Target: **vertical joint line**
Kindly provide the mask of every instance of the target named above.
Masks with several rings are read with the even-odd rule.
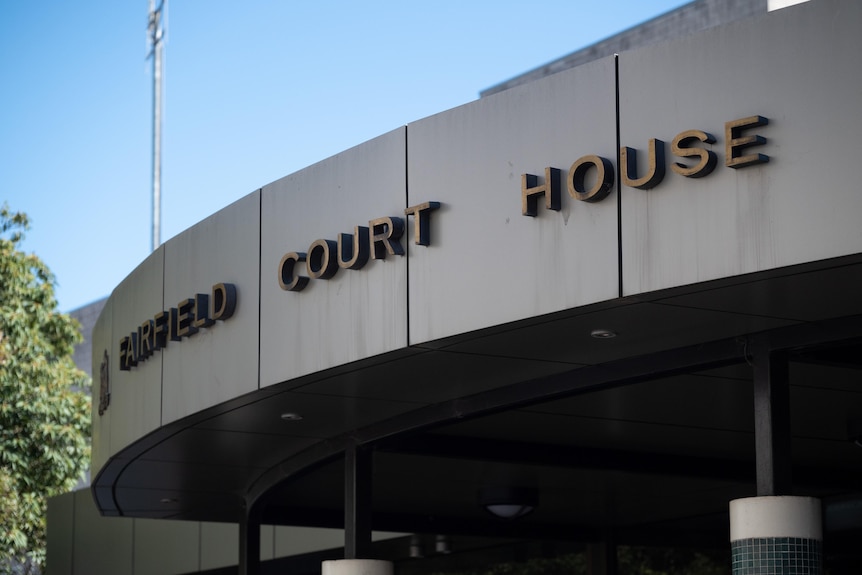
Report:
[[[164,404],[164,354],[159,354],[160,384],[160,425],[164,425],[164,416],[163,412]],[[161,305],[161,309],[164,310],[166,301],[165,290],[165,279],[166,275],[165,264],[165,254],[166,250],[163,249],[162,262],[162,282]]]
[[[405,250],[406,264],[406,280],[405,284],[406,294],[406,346],[410,347],[410,322],[411,318],[410,307],[410,256],[415,246],[411,248],[409,240],[405,239],[407,246]],[[405,209],[410,206],[409,199],[409,145],[408,134],[409,126],[405,126],[404,132],[405,154],[404,158],[405,176],[405,192],[404,205]],[[417,213],[414,217],[418,217]]]
[[[203,569],[202,564],[202,557],[203,537],[204,537],[202,525],[204,524],[200,520],[198,523],[198,570],[200,571]]]
[[[622,236],[622,198],[621,194],[622,190],[621,179],[618,173],[616,179],[617,202],[617,239],[618,243],[617,247],[618,255],[618,297],[623,298],[623,259]],[[614,58],[615,82],[615,103],[616,143],[616,161],[617,171],[620,171],[620,156],[621,140],[620,117],[620,86],[619,63],[619,55],[615,53]]]
[[[135,568],[135,549],[136,531],[136,527],[137,519],[132,518],[131,534],[131,538],[132,546],[131,544],[130,563],[130,572],[134,574]]]
[[[258,275],[259,279],[258,284],[258,339],[257,370],[257,390],[261,389],[261,348],[260,343],[262,340],[262,296],[264,277],[262,248],[263,208],[263,190],[261,187],[258,192],[259,197],[258,230]]]

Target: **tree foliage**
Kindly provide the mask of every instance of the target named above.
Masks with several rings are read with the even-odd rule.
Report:
[[[82,476],[89,462],[90,398],[83,390],[89,383],[87,376],[75,367],[72,358],[74,345],[80,340],[79,327],[75,320],[59,312],[54,294],[54,278],[46,265],[36,255],[23,253],[19,246],[29,221],[24,213],[11,213],[5,204],[0,210],[0,522],[0,573],[18,573],[37,572],[44,563],[47,498],[72,489]]]
[[[731,572],[730,555],[730,544],[724,550],[687,548],[618,546],[616,556],[616,572],[620,575],[727,575]],[[490,564],[478,569],[463,571],[437,571],[432,575],[589,575],[587,552],[560,555],[553,557],[536,557],[518,562],[506,562]]]

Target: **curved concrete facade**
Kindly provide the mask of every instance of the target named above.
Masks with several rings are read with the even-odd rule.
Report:
[[[561,432],[515,410],[521,406],[593,390],[611,391],[649,378],[749,363],[758,340],[790,351],[860,336],[852,319],[862,311],[855,287],[862,278],[862,196],[857,174],[862,118],[859,113],[862,4],[848,0],[818,0],[674,41],[595,61],[409,124],[255,191],[162,245],[113,291],[93,333],[93,373],[100,373],[106,353],[110,403],[94,413],[93,494],[103,514],[235,522],[245,509],[276,497],[289,501],[285,484],[331,462],[346,450],[465,420],[466,434],[476,441],[494,436],[470,418],[504,412],[510,417],[504,426],[521,445]],[[634,400],[627,390],[571,415],[627,423],[605,428],[565,428],[565,439],[598,449],[628,449],[663,456],[751,458],[752,414],[738,409],[749,393],[736,375],[677,409],[653,393]],[[848,465],[843,418],[854,411],[848,406],[828,433],[829,449],[801,442],[804,464]],[[641,429],[620,414],[633,405],[650,405],[655,427]],[[605,511],[586,502],[578,525],[595,525]],[[433,512],[388,491],[382,506],[416,506],[417,515]],[[752,494],[749,484],[712,492],[725,501]],[[458,501],[434,501],[438,509],[457,515]],[[624,524],[649,516],[629,505]],[[668,387],[685,398],[693,387],[671,382]],[[613,332],[613,339],[590,337],[599,328]],[[358,238],[369,250],[365,255],[346,238]],[[699,501],[693,508],[705,513],[715,506]],[[853,404],[830,396],[830,406]],[[810,326],[833,326],[815,335]]]

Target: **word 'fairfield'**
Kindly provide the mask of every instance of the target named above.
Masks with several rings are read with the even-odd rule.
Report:
[[[196,294],[194,298],[188,298],[179,302],[176,308],[158,312],[153,319],[147,319],[136,330],[120,340],[120,369],[126,371],[151,357],[155,351],[165,348],[169,341],[178,342],[197,333],[199,329],[212,326],[217,320],[223,321],[233,316],[237,302],[236,286],[229,283],[217,283],[212,288],[211,299],[209,294]]]

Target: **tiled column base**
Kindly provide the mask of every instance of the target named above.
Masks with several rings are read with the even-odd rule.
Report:
[[[732,558],[732,575],[820,575],[822,571],[822,534],[820,504],[818,499],[802,497],[758,497],[731,501],[730,508]]]
[[[732,575],[817,575],[821,573],[822,556],[821,551],[822,543],[816,540],[800,538],[782,537],[744,539],[732,542]]]
[[[393,575],[393,563],[381,560],[355,559],[346,560],[331,560],[322,562],[322,575]]]

